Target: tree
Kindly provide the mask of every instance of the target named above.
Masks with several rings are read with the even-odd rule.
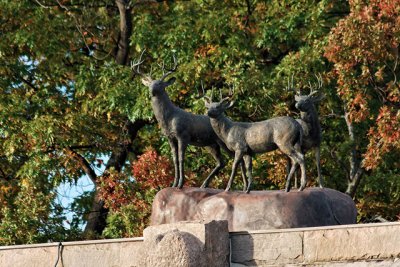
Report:
[[[126,1],[57,2],[21,1],[17,3],[2,2],[2,11],[4,39],[1,45],[2,61],[2,76],[7,77],[2,82],[2,127],[1,131],[2,143],[2,171],[4,175],[18,181],[18,188],[26,180],[31,181],[33,189],[39,184],[37,190],[46,195],[41,189],[44,185],[54,194],[54,186],[63,181],[73,181],[84,173],[89,176],[98,190],[99,178],[94,171],[92,162],[102,154],[110,156],[103,176],[107,176],[111,170],[120,171],[124,165],[133,142],[139,129],[144,126],[149,115],[139,116],[137,109],[133,113],[131,107],[140,102],[140,90],[129,90],[131,77],[128,69],[117,66],[128,64],[129,40],[132,31],[131,8]],[[100,234],[104,228],[107,211],[97,193],[95,194],[85,231]],[[10,205],[18,205],[16,201],[24,191],[20,191],[9,201]],[[49,200],[42,205],[49,207]]]
[[[349,185],[346,192],[354,197],[362,176],[365,171],[382,168],[391,173],[387,178],[396,184],[394,192],[398,192],[398,164],[393,157],[398,157],[400,150],[399,139],[400,119],[399,84],[397,80],[399,57],[400,27],[399,29],[400,2],[395,0],[386,1],[350,1],[350,15],[340,21],[331,32],[325,55],[334,65],[331,75],[337,79],[337,92],[343,104],[344,116],[349,134],[351,145],[349,157],[350,165]],[[399,201],[395,193],[387,198]]]
[[[400,210],[390,207],[389,203],[397,203],[400,190],[398,183],[398,141],[398,91],[396,54],[386,46],[374,46],[384,43],[398,44],[398,6],[394,0],[368,3],[327,0],[277,1],[164,1],[136,0],[69,1],[25,0],[15,2],[1,1],[0,83],[0,200],[3,204],[0,213],[0,242],[5,244],[41,242],[51,239],[62,240],[103,236],[131,236],[139,233],[144,224],[154,190],[134,180],[136,175],[130,171],[137,157],[146,152],[147,147],[152,146],[161,158],[170,156],[167,139],[163,138],[153,118],[147,90],[129,68],[129,62],[146,49],[142,71],[160,75],[158,64],[170,62],[172,53],[176,53],[179,64],[176,83],[167,91],[176,104],[195,113],[205,113],[204,103],[198,97],[203,80],[206,94],[219,90],[224,94],[234,87],[236,103],[228,115],[236,120],[255,121],[279,115],[297,116],[293,103],[293,93],[283,90],[293,73],[295,86],[304,90],[317,72],[322,73],[327,100],[319,105],[323,130],[322,156],[324,177],[328,186],[343,191],[354,182],[352,188],[366,219],[377,213],[377,209],[365,209],[371,198],[387,219],[395,219]],[[61,183],[73,183],[86,174],[95,186],[95,191],[77,200],[73,207],[87,212],[69,230],[64,225],[64,211],[54,201],[57,186]],[[257,157],[254,166],[255,189],[282,188],[286,160],[277,153]],[[187,155],[187,174],[194,185],[199,185],[211,170],[213,160],[199,148],[189,147]],[[110,184],[134,196],[143,209],[122,199],[131,197],[107,191]],[[230,167],[226,167],[210,186],[224,188]],[[123,202],[118,208],[109,204],[110,199]],[[308,174],[311,178],[315,173],[308,159]],[[85,233],[80,232],[78,224],[86,221]],[[100,165],[106,170],[98,176],[95,170]],[[368,179],[356,178],[357,170]],[[143,163],[141,169],[151,168]],[[127,224],[124,217],[134,221]],[[238,180],[235,188],[242,188]]]

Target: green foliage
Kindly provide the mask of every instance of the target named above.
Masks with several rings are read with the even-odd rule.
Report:
[[[393,221],[399,216],[398,115],[399,90],[393,70],[399,43],[398,12],[398,0],[376,1],[306,0],[195,1],[169,1],[151,4],[134,3],[132,13],[133,30],[130,39],[129,60],[137,58],[146,49],[141,70],[157,78],[162,75],[158,63],[171,64],[173,52],[179,60],[176,83],[167,89],[174,103],[187,110],[200,114],[205,112],[204,102],[198,98],[203,81],[206,95],[216,98],[234,88],[235,106],[227,113],[233,120],[256,121],[280,115],[298,116],[293,104],[294,93],[286,91],[287,81],[293,76],[294,86],[306,93],[308,84],[315,81],[315,74],[320,73],[325,81],[322,91],[327,97],[319,106],[323,137],[321,152],[326,185],[345,192],[349,180],[351,152],[356,147],[357,155],[371,170],[365,171],[356,195],[362,222],[377,214]],[[147,223],[150,203],[157,189],[167,185],[154,179],[144,187],[131,179],[131,168],[136,157],[146,152],[146,147],[155,147],[170,171],[165,157],[170,157],[169,145],[153,118],[148,91],[128,67],[116,63],[116,48],[120,35],[119,28],[120,18],[115,1],[61,1],[62,5],[49,1],[0,1],[0,77],[0,204],[0,244],[29,243],[82,238],[81,227],[99,190],[80,197],[70,206],[75,215],[69,226],[65,228],[65,210],[55,204],[56,188],[62,183],[73,183],[86,172],[73,152],[83,157],[93,170],[98,165],[107,166],[99,160],[125,146],[130,155],[121,172],[109,168],[96,182],[97,189],[113,181],[113,192],[105,191],[102,199],[111,201],[104,237],[137,236]],[[255,189],[283,189],[286,160],[278,151],[257,157],[254,162]],[[191,147],[187,150],[186,171],[188,185],[199,185],[214,166],[214,159],[203,149]],[[210,186],[224,189],[229,176],[231,163],[227,157],[228,165]],[[126,120],[148,122],[132,141]],[[351,140],[343,114],[350,111],[356,138]],[[316,173],[312,152],[307,157],[307,170],[312,184]],[[240,175],[235,179],[234,188],[242,190]],[[155,175],[150,172],[140,177]]]

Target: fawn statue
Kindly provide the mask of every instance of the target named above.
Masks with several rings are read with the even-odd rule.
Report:
[[[292,162],[292,166],[286,180],[290,180],[294,173],[297,164],[299,164],[301,169],[301,185],[298,191],[302,191],[306,185],[306,173],[304,157],[301,148],[303,133],[301,125],[294,119],[290,117],[277,117],[267,120],[253,123],[241,122],[235,122],[226,117],[224,113],[228,109],[233,106],[234,102],[230,101],[230,97],[226,97],[218,102],[212,102],[206,95],[204,98],[205,104],[208,110],[207,114],[210,118],[212,127],[220,139],[224,142],[228,149],[235,152],[235,156],[229,181],[225,191],[229,191],[233,181],[239,162],[243,159],[245,164],[246,174],[248,178],[248,187],[246,192],[250,191],[252,180],[252,158],[254,154],[267,152],[279,149],[290,158]],[[291,190],[287,186],[286,191]]]

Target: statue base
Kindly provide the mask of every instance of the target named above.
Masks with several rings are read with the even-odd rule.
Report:
[[[354,202],[348,195],[329,188],[307,188],[301,192],[296,191],[286,192],[277,190],[269,191],[252,191],[248,194],[239,191],[227,192],[220,190],[208,188],[196,188],[184,187],[183,189],[171,188],[166,188],[157,193],[153,202],[151,220],[151,225],[156,225],[186,221],[197,221],[228,220],[229,231],[244,231],[309,227],[350,224],[356,223],[357,212]]]

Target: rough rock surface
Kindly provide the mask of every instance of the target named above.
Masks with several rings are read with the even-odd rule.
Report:
[[[240,231],[276,229],[351,224],[356,223],[357,212],[353,200],[347,195],[332,189],[308,188],[301,192],[295,191],[287,193],[279,190],[269,191],[252,191],[248,194],[241,192],[227,192],[215,189],[187,188],[180,189],[172,188],[165,188],[158,193],[154,199],[151,220],[151,225],[157,225],[182,221],[193,221],[228,220],[229,231]]]
[[[190,267],[205,266],[202,262],[203,247],[202,243],[193,235],[189,233],[176,230],[171,230],[163,235],[159,235],[154,245],[155,246],[148,247],[146,262],[146,266],[159,267],[177,266]]]
[[[184,222],[169,224],[165,224],[147,227],[144,231],[144,240],[141,266],[150,267],[178,266],[187,267],[225,267],[229,266],[229,238],[228,225],[227,221],[212,221],[208,222]]]

